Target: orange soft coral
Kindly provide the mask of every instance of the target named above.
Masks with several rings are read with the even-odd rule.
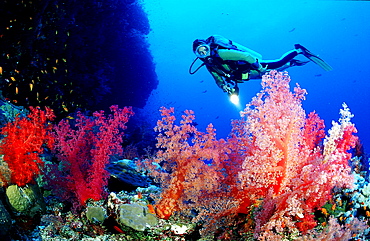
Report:
[[[221,180],[224,180],[221,171],[224,161],[228,159],[227,153],[230,152],[224,140],[216,140],[215,130],[212,125],[208,125],[206,133],[201,132],[197,130],[193,122],[194,118],[194,113],[189,110],[185,111],[179,126],[175,124],[174,108],[169,109],[164,108],[160,109],[163,117],[157,124],[156,131],[159,132],[157,148],[160,148],[155,159],[149,161],[163,164],[164,172],[159,172],[155,166],[151,166],[151,173],[162,185],[164,189],[158,202],[155,207],[158,216],[167,220],[175,211],[184,210],[190,206],[184,203],[192,203],[199,206],[203,205],[202,201],[220,187]]]

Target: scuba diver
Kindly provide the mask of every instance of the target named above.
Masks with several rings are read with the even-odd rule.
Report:
[[[193,51],[197,57],[190,66],[189,71],[190,75],[196,73],[201,67],[205,65],[207,69],[211,74],[215,80],[217,85],[232,98],[233,96],[238,98],[239,92],[238,83],[242,83],[251,79],[261,79],[264,74],[269,71],[274,69],[281,71],[294,66],[302,66],[311,61],[315,63],[328,72],[333,68],[320,58],[301,45],[296,43],[294,49],[285,53],[280,59],[274,60],[263,60],[260,54],[248,48],[223,37],[219,35],[213,35],[206,39],[196,39],[193,43]],[[200,59],[203,63],[193,72],[192,68],[197,59]],[[310,60],[308,61],[302,61],[294,58],[301,54]]]

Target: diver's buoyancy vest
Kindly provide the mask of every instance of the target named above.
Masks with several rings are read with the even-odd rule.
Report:
[[[243,52],[246,52],[252,56],[256,59],[260,60],[262,59],[262,55],[246,47],[224,37],[220,35],[213,35],[206,39],[206,43],[210,45],[211,51],[211,55],[206,59],[202,60],[207,66],[211,68],[216,72],[225,76],[230,74],[239,72],[240,73],[244,73],[248,72],[251,68],[250,64],[244,61],[223,60],[218,54],[218,49],[226,49],[235,50]],[[228,68],[225,67],[226,64]]]
[[[245,73],[250,71],[251,70],[251,66],[248,62],[244,61],[224,60],[218,55],[217,51],[218,50],[211,47],[211,55],[205,59],[201,59],[205,64],[208,68],[210,68],[217,73],[225,77],[239,73]]]
[[[211,49],[229,49],[236,50],[249,53],[252,56],[256,59],[261,60],[262,60],[262,55],[244,46],[239,44],[220,35],[213,35],[206,39],[206,42],[210,45]]]

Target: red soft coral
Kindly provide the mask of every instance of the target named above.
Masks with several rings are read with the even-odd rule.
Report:
[[[62,120],[54,129],[54,135],[55,141],[54,150],[61,163],[62,173],[55,166],[53,170],[54,174],[54,180],[48,180],[54,185],[56,190],[61,197],[72,201],[75,207],[78,207],[85,204],[86,200],[90,198],[96,200],[98,200],[102,198],[109,174],[105,169],[111,155],[123,153],[121,147],[123,132],[119,131],[126,128],[125,124],[133,113],[130,108],[119,109],[116,105],[111,107],[113,114],[105,118],[104,111],[95,112],[93,118],[85,116],[79,112],[75,121],[75,125],[76,129],[72,128],[67,120]]]
[[[47,108],[44,112],[39,108],[34,108],[30,107],[30,113],[25,118],[16,117],[14,121],[6,124],[1,130],[1,134],[5,136],[0,145],[1,152],[4,156],[4,161],[7,162],[8,166],[11,171],[11,182],[21,186],[34,182],[34,178],[41,172],[40,167],[43,167],[43,162],[40,158],[39,155],[43,153],[43,144],[53,144],[49,134],[51,127],[47,121],[54,119],[54,115],[51,109]]]

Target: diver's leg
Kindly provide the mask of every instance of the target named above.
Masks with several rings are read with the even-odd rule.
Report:
[[[288,68],[295,66],[302,66],[310,62],[311,61],[304,61],[296,59],[293,59],[281,67],[276,69],[279,71],[283,71]]]
[[[280,59],[274,60],[264,60],[260,62],[262,66],[266,67],[266,65],[268,69],[278,69],[283,67],[288,68],[286,67],[291,67],[290,65],[290,61],[298,55],[298,51],[299,50],[295,49],[284,54]]]

